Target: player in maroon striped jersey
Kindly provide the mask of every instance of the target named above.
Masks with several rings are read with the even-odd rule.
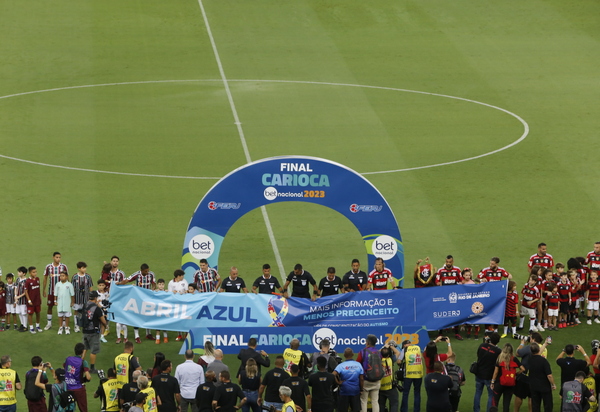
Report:
[[[93,284],[92,278],[87,272],[87,263],[81,261],[76,264],[78,271],[79,272],[72,276],[71,282],[73,286],[75,304],[72,306],[75,311],[75,324],[74,331],[78,333],[82,324],[82,311],[84,307],[89,300],[89,295],[92,290]]]
[[[462,284],[463,279],[461,269],[453,264],[454,262],[452,255],[448,255],[445,261],[445,265],[438,270],[435,277],[436,285],[440,286],[457,285]],[[463,340],[462,336],[459,333],[459,325],[453,327],[456,339]]]
[[[19,330],[21,332],[25,332],[28,330],[27,325],[27,299],[25,293],[25,289],[26,275],[28,271],[27,267],[22,266],[17,269],[18,273],[18,277],[15,283],[15,292],[16,312],[19,316],[21,324]]]
[[[30,328],[30,333],[42,332],[40,325],[41,301],[40,284],[40,280],[37,276],[37,271],[36,267],[32,266],[28,268],[30,276],[25,282],[25,292],[27,300],[27,311]],[[33,325],[33,316],[35,313],[36,325]]]
[[[52,325],[53,310],[55,299],[53,292],[57,283],[60,282],[60,273],[64,271],[68,273],[68,269],[66,265],[61,263],[61,252],[53,252],[53,262],[47,265],[45,268],[43,276],[43,297],[47,299],[47,324],[44,328],[44,330],[49,330]]]
[[[590,274],[590,278],[588,282],[586,293],[587,307],[587,324],[590,325],[592,324],[592,313],[593,315],[595,323],[600,323],[600,321],[598,318],[599,314],[600,288],[600,283],[598,280],[598,273],[596,270],[592,270]]]
[[[547,253],[547,245],[544,243],[539,243],[538,246],[538,252],[530,257],[528,264],[528,269],[529,273],[532,273],[532,268],[535,264],[543,267],[552,269],[554,265],[553,257]]]
[[[136,281],[136,286],[151,290],[154,290],[156,283],[156,279],[154,273],[150,271],[149,266],[145,263],[140,266],[140,270],[134,273],[126,279],[117,284],[122,285],[132,282]],[[136,343],[141,344],[141,340],[139,336],[139,327],[134,327],[134,331],[135,339]],[[155,340],[150,329],[146,329],[146,339],[151,340]]]
[[[530,326],[529,330],[533,332],[537,332],[538,328],[535,326],[537,303],[540,299],[541,295],[537,286],[538,276],[534,274],[530,275],[528,282],[524,286],[521,292],[522,298],[520,328],[524,326],[525,317],[529,316],[530,322]]]
[[[118,256],[113,255],[110,262],[111,266],[110,275],[111,279],[111,284],[118,284],[125,279],[125,274],[119,267],[120,260]],[[116,323],[116,332],[117,338],[116,343],[119,344],[121,343],[121,334],[123,334],[124,341],[127,342],[128,340],[128,334],[127,325]],[[105,336],[108,335],[109,329],[107,328],[105,332]]]
[[[512,280],[508,282],[508,290],[506,299],[506,303],[504,323],[505,330],[503,335],[500,337],[505,337],[510,334],[513,338],[516,334],[516,325],[518,310],[519,299],[517,290],[517,286],[516,282]]]
[[[490,261],[489,267],[482,269],[478,275],[478,279],[482,282],[487,282],[504,280],[506,279],[511,280],[513,276],[504,269],[498,266],[500,259],[497,257],[493,257]]]

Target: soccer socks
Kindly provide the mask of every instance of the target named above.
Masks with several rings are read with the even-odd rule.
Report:
[[[135,339],[138,339],[139,337],[139,328],[134,328],[134,335]]]
[[[525,317],[520,317],[519,322],[519,328],[523,328],[524,327]]]

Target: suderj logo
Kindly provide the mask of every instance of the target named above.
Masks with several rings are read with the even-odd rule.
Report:
[[[208,208],[211,210],[223,209],[225,210],[232,209],[236,210],[237,208],[238,210],[241,205],[241,203],[234,203],[218,202],[212,201],[208,203]]]
[[[352,213],[363,212],[379,212],[383,209],[381,205],[365,205],[351,204],[349,209]]]
[[[198,259],[207,258],[211,256],[214,252],[214,242],[208,235],[201,234],[193,237],[188,244],[188,248],[190,252],[194,257]]]

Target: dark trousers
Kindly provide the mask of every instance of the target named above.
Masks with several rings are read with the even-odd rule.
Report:
[[[514,392],[515,386],[503,386],[499,384],[494,384],[494,391],[493,406],[499,407],[500,396],[503,396],[503,412],[510,412],[510,406],[511,400]]]
[[[351,412],[360,412],[361,409],[360,394],[352,396],[344,395],[339,395],[339,405],[338,412],[348,412],[349,407]]]
[[[404,388],[402,398],[401,412],[408,412],[409,396],[411,386],[414,386],[414,395],[413,400],[414,404],[412,412],[420,412],[421,404],[421,394],[422,378],[414,379],[409,378],[405,378],[404,383]]]
[[[386,404],[389,400],[389,408],[387,408],[387,412],[398,412],[399,402],[399,394],[398,390],[393,386],[391,390],[379,390],[379,402],[380,412],[386,412]]]
[[[75,389],[71,390],[72,393],[78,406],[80,411],[83,412],[88,412],[87,397],[86,389],[84,386],[83,388]]]
[[[460,401],[461,395],[460,393],[450,393],[449,396],[449,398],[451,406],[451,411],[453,412],[457,412],[458,410],[458,406]]]
[[[537,391],[531,390],[532,410],[534,412],[541,412],[541,404],[543,400],[544,406],[544,412],[552,412],[553,408],[553,404],[552,391]]]

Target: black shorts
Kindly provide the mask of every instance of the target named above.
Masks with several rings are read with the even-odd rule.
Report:
[[[570,307],[569,302],[560,302],[560,308],[559,312],[563,314],[568,314],[569,312]]]
[[[517,375],[516,385],[514,391],[514,395],[521,399],[525,399],[530,396],[529,376],[522,374]]]
[[[504,326],[515,325],[516,325],[516,323],[517,317],[515,316],[513,317],[505,317],[504,322]]]

